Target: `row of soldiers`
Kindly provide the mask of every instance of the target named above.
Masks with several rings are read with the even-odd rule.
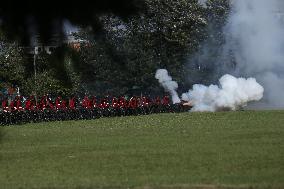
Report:
[[[50,110],[65,110],[70,109],[72,110],[80,108],[87,109],[99,108],[103,109],[111,107],[114,108],[130,108],[134,109],[141,106],[148,106],[152,104],[168,106],[170,104],[170,100],[169,96],[165,96],[161,99],[162,98],[158,97],[153,100],[149,98],[144,96],[140,97],[132,97],[129,99],[123,96],[118,98],[116,97],[108,97],[102,98],[98,100],[95,96],[88,97],[90,96],[85,96],[82,100],[74,96],[68,99],[64,99],[59,96],[53,100],[50,96],[46,95],[47,96],[42,96],[38,102],[35,97],[31,96],[26,99],[21,96],[16,96],[16,98],[9,102],[8,98],[2,101],[2,111],[6,112],[23,111],[31,111],[35,110],[39,111],[43,111],[47,109]]]
[[[7,99],[2,102],[2,110],[0,114],[0,124],[3,125],[19,124],[31,122],[54,121],[72,120],[93,119],[104,117],[139,115],[144,115],[153,113],[174,112],[179,112],[188,111],[190,107],[179,104],[171,104],[169,96],[164,96],[163,98],[157,97],[153,99],[144,96],[127,98],[123,96],[118,98],[116,97],[106,97],[99,99],[93,96],[92,97],[86,96],[82,99],[80,99],[74,96],[68,99],[64,99],[58,96],[54,101],[50,96],[42,96],[38,102],[33,95],[26,99],[20,96],[17,97],[9,103]]]

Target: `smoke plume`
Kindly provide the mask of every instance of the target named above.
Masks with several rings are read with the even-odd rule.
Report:
[[[237,77],[253,77],[265,88],[264,95],[261,101],[249,105],[248,108],[253,109],[275,109],[284,108],[284,101],[283,97],[284,91],[284,4],[282,0],[227,0],[231,2],[231,11],[224,29],[223,27],[224,42],[220,43],[221,45],[212,44],[208,41],[195,57],[198,57],[189,61],[192,63],[197,62],[199,67],[212,71],[205,75],[207,80],[213,82],[222,75],[229,73]],[[214,31],[211,31],[210,36],[214,35]],[[189,78],[191,81],[195,79]]]
[[[173,104],[180,103],[181,101],[176,91],[178,87],[178,86],[177,82],[173,81],[171,76],[168,75],[168,71],[164,69],[158,69],[156,72],[155,77],[159,82],[166,92],[169,92],[172,98],[172,100]]]
[[[241,75],[255,77],[265,89],[264,97],[262,101],[253,106],[259,108],[284,108],[284,102],[283,96],[284,92],[284,23],[279,19],[279,15],[284,13],[284,3],[279,0],[238,0],[233,2],[233,10],[230,16],[229,21],[225,29],[225,33],[227,34],[227,42],[224,48],[224,56],[226,56],[230,53],[232,53],[236,62],[236,68],[233,75]]]
[[[236,110],[247,105],[248,102],[252,101],[256,101],[260,100],[263,96],[264,88],[259,84],[258,84],[254,78],[247,78],[249,79],[241,78],[237,78],[233,76],[227,74],[220,78],[219,83],[220,81],[220,87],[216,85],[205,86],[200,84],[194,84],[193,89],[182,95],[182,100],[191,101],[193,106],[192,111],[207,111],[230,110]]]

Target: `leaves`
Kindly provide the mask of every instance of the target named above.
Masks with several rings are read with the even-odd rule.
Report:
[[[24,75],[25,69],[23,65],[24,60],[23,53],[23,52],[19,47],[17,43],[9,43],[1,33],[0,34],[0,82],[1,82],[3,86],[8,85],[14,84],[15,85],[21,85],[21,84],[24,79]]]
[[[204,46],[204,41],[210,43],[213,48],[210,50],[211,60],[218,54],[218,46],[221,46],[224,39],[222,29],[229,11],[229,0],[208,0],[205,6],[200,5],[197,0],[145,0],[145,10],[139,14],[123,19],[112,14],[108,14],[98,17],[99,21],[103,27],[100,32],[93,36],[93,30],[90,28],[84,28],[74,35],[76,39],[80,42],[80,51],[76,52],[65,46],[61,47],[52,55],[42,54],[36,57],[36,65],[37,77],[35,82],[34,73],[34,68],[31,61],[27,62],[21,50],[16,44],[6,42],[4,38],[0,40],[0,65],[2,69],[0,71],[0,79],[5,82],[20,85],[23,92],[27,94],[32,92],[43,93],[49,92],[56,93],[92,93],[98,95],[104,95],[109,92],[116,96],[131,91],[135,87],[140,92],[149,92],[153,93],[162,91],[154,77],[155,71],[159,68],[165,68],[169,70],[176,81],[183,85],[186,73],[184,67],[190,63],[191,73],[196,75],[196,62],[189,62],[188,59]],[[202,78],[209,75],[210,68],[208,72],[203,72]],[[205,60],[200,58],[200,62]],[[210,62],[207,58],[206,62]]]

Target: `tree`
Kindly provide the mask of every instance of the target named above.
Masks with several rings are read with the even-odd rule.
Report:
[[[53,55],[41,54],[37,56],[37,78],[34,77],[32,62],[27,64],[20,48],[14,43],[3,42],[4,48],[0,61],[8,68],[0,73],[0,77],[5,78],[6,82],[21,84],[22,91],[26,94],[32,93],[43,94],[48,92],[66,94],[87,92],[102,95],[109,93],[116,95],[127,93],[132,91],[158,93],[162,91],[154,77],[156,69],[163,68],[168,69],[175,80],[179,82],[181,86],[186,88],[194,82],[202,81],[211,79],[215,66],[214,62],[218,57],[221,45],[224,41],[222,28],[225,23],[229,9],[229,0],[208,0],[205,6],[199,4],[197,0],[145,0],[145,9],[139,14],[123,19],[115,14],[106,14],[102,16],[97,16],[98,22],[102,24],[99,32],[94,35],[93,27],[88,28],[84,27],[75,36],[81,43],[79,51],[74,51],[65,46],[58,48]],[[7,52],[12,52],[14,59],[6,60]],[[14,70],[18,75],[13,78],[6,74]],[[184,81],[187,75],[193,76],[195,80]],[[198,69],[200,64],[206,62],[205,66]],[[207,51],[202,56],[202,49]],[[14,62],[8,65],[7,62]]]
[[[205,37],[204,32],[207,24],[204,10],[200,4],[195,0],[180,0],[176,1],[150,0],[146,2],[146,8],[144,12],[136,16],[129,18],[126,22],[113,15],[107,15],[100,18],[105,30],[94,38],[90,37],[90,32],[83,30],[77,37],[90,42],[91,46],[81,49],[80,54],[81,58],[85,63],[80,65],[86,65],[89,74],[85,74],[89,81],[95,83],[103,83],[116,86],[119,91],[131,90],[133,88],[139,88],[144,91],[156,90],[158,85],[154,77],[155,71],[159,68],[166,68],[170,70],[175,79],[181,81],[183,76],[183,67],[189,53],[195,52],[201,42]]]
[[[0,68],[1,66],[0,73],[0,88],[7,87],[12,85],[16,85],[20,86],[22,85],[24,80],[25,70],[24,64],[25,60],[23,50],[19,47],[17,43],[12,43],[8,42],[6,38],[4,37],[3,33],[0,33]]]
[[[79,90],[79,79],[77,75],[73,69],[72,57],[75,52],[67,46],[63,46],[57,48],[54,53],[50,55],[43,52],[36,56],[36,71],[37,73],[35,77],[33,74],[33,70],[29,70],[30,74],[26,79],[23,86],[23,90],[25,94],[35,94],[41,96],[50,93],[57,95],[62,95],[66,96],[75,93]]]

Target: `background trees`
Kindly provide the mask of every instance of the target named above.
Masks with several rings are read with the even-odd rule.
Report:
[[[26,48],[20,46],[18,43],[14,42],[12,43],[8,41],[2,33],[0,36],[0,87],[1,93],[6,93],[8,88],[12,87],[14,88],[19,87],[21,94],[28,95],[35,94],[39,95],[43,95],[48,93],[63,94],[67,95],[77,91],[78,83],[76,75],[72,69],[70,64],[73,51],[63,46],[59,48],[51,55],[49,55],[44,52],[36,55],[36,67],[34,67],[33,60],[33,56],[27,53]],[[36,69],[37,74],[34,73],[34,69]]]
[[[75,38],[81,42],[79,51],[74,51],[67,47],[59,48],[56,53],[51,55],[42,54],[38,56],[37,78],[32,77],[32,67],[26,66],[24,73],[25,81],[22,85],[23,89],[28,93],[35,91],[38,93],[47,92],[61,93],[68,94],[77,92],[84,93],[86,92],[101,95],[109,93],[114,95],[118,95],[128,93],[158,93],[162,91],[154,77],[155,71],[159,68],[165,68],[169,70],[171,74],[181,85],[181,87],[187,87],[197,80],[185,80],[186,76],[189,74],[201,80],[207,77],[206,69],[210,71],[210,67],[214,67],[212,62],[218,51],[218,47],[222,42],[223,38],[222,27],[226,21],[226,17],[229,9],[229,4],[228,0],[208,0],[206,6],[199,4],[197,0],[144,0],[145,7],[143,11],[139,14],[123,19],[113,14],[107,14],[99,17],[99,21],[102,25],[101,31],[93,35],[93,29],[89,28],[81,28],[79,32],[75,34]],[[208,44],[213,47],[211,51],[211,61],[200,58],[193,60],[194,54]],[[200,72],[198,65],[199,61],[206,61],[209,65]],[[36,81],[37,85],[33,85]]]
[[[22,92],[25,94],[36,94],[41,96],[49,93],[56,94],[65,95],[63,96],[69,95],[73,93],[76,93],[79,88],[79,80],[77,75],[74,71],[72,66],[72,58],[73,50],[65,46],[63,46],[56,49],[54,53],[50,55],[44,52],[44,51],[36,56],[36,75],[34,75],[34,67],[26,67],[26,77],[25,81],[22,86]]]
[[[206,71],[212,71],[211,67],[214,67],[213,60],[223,39],[222,30],[224,24],[229,10],[229,2],[226,0],[210,0],[205,7],[200,4],[195,0],[176,0],[178,1],[147,0],[145,12],[132,17],[126,21],[124,21],[113,15],[107,15],[100,18],[104,26],[104,32],[94,38],[90,37],[90,31],[86,30],[81,30],[78,38],[89,41],[91,45],[85,48],[80,51],[80,57],[90,69],[87,77],[91,84],[93,89],[98,90],[106,88],[111,88],[115,91],[123,92],[135,89],[145,92],[149,91],[154,92],[160,92],[159,86],[154,78],[155,71],[159,68],[165,68],[170,70],[171,74],[182,86],[186,87],[190,86],[193,82],[184,78],[189,74],[194,73],[199,80],[209,75]],[[201,73],[198,68],[198,61],[190,61],[190,55],[194,55],[198,51],[204,47],[204,41],[210,41],[210,46],[214,47],[211,53],[211,60],[203,60],[212,63],[205,68]],[[191,72],[186,71],[185,67],[190,68]],[[104,83],[101,89],[99,83]],[[98,85],[94,82],[91,81],[96,81]]]
[[[25,72],[24,64],[25,64],[24,56],[23,52],[19,47],[18,49],[18,45],[15,41],[14,43],[8,42],[2,32],[0,32],[0,88],[1,88],[12,85],[17,85],[21,86],[23,83]]]

